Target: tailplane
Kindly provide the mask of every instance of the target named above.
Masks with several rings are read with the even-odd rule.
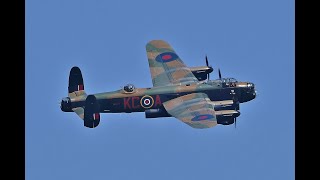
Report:
[[[68,97],[62,99],[61,106],[61,110],[65,112],[75,112],[80,118],[84,120],[84,126],[90,128],[94,128],[98,126],[100,122],[100,115],[99,110],[100,112],[99,104],[95,96],[93,95],[87,95],[84,90],[84,86],[83,79],[81,71],[78,67],[74,66],[70,71],[69,79],[68,92]],[[79,98],[81,99],[85,98],[85,102],[84,102],[83,106],[78,106],[80,105],[74,106],[72,103],[72,98],[74,102],[80,96],[85,96]]]

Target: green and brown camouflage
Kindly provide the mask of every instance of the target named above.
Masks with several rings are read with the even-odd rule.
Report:
[[[168,113],[185,123],[192,127],[201,129],[204,128],[209,128],[214,126],[217,125],[217,120],[215,115],[214,108],[209,98],[206,94],[202,93],[191,93],[168,101],[163,103],[164,106]]]
[[[213,89],[217,89],[219,87],[214,87],[204,83],[197,83],[199,84],[182,85],[178,85],[164,86],[149,88],[135,88],[133,92],[127,93],[124,89],[120,89],[115,91],[110,92],[106,92],[94,94],[95,95],[97,99],[111,99],[118,98],[135,97],[133,96],[141,97],[147,95],[156,95],[167,94],[184,93],[188,93],[192,92],[209,90]],[[72,102],[84,101],[86,99],[87,95],[84,91],[80,96],[74,96],[70,97]],[[75,94],[77,93],[73,93],[73,95]]]
[[[145,112],[146,118],[167,117],[174,117],[194,128],[200,129],[213,127],[218,124],[228,125],[234,123],[236,117],[240,115],[239,108],[239,103],[247,102],[255,98],[256,94],[253,83],[245,82],[239,82],[232,78],[222,78],[211,81],[198,81],[199,77],[194,77],[198,70],[206,73],[213,71],[208,66],[194,68],[193,71],[185,65],[169,44],[161,40],[153,40],[146,45],[147,55],[153,84],[153,88],[136,88],[132,85],[128,85],[121,89],[114,91],[87,95],[85,91],[81,72],[78,67],[73,67],[70,72],[69,81],[69,90],[68,97],[63,99],[61,103],[61,109],[65,112],[75,112],[80,118],[84,120],[84,126],[92,128],[98,126],[100,119],[99,113]]]
[[[146,46],[147,54],[153,85],[154,87],[161,86],[165,86],[177,84],[189,84],[198,82],[198,79],[193,75],[192,71],[188,68],[186,66],[173,49],[169,44],[164,41],[160,40],[154,40],[149,42]]]

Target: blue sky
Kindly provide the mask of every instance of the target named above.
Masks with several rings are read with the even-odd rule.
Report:
[[[99,0],[26,0],[26,43],[26,119],[25,150],[26,160],[25,167],[27,180],[48,180],[93,179],[97,180],[150,179],[158,180],[169,179],[193,180],[198,179],[217,179],[221,180],[242,179],[247,180],[294,179],[295,146],[294,86],[294,1],[290,0],[230,0],[218,1],[206,0],[188,1],[166,0],[159,1],[143,0],[130,1],[126,0],[111,1]],[[133,83],[137,87],[151,87],[152,83],[147,61],[145,46],[147,42],[156,39],[162,39],[170,43],[187,66],[199,66],[205,64],[204,56],[208,55],[209,61],[215,70],[211,75],[212,80],[218,77],[217,68],[221,68],[222,76],[255,83],[259,94],[255,100],[242,104],[240,108],[241,114],[237,122],[237,128],[219,125],[213,128],[200,130],[192,128],[174,118],[145,119],[143,113],[120,114],[103,114],[100,126],[94,129],[85,128],[82,122],[75,113],[63,113],[59,107],[60,100],[67,95],[68,74],[71,66],[79,66],[83,73],[86,92],[90,94],[116,90],[128,83]]]

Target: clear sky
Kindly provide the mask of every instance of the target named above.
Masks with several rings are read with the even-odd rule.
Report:
[[[120,0],[114,1],[94,0],[26,0],[26,124],[25,145],[26,163],[26,180],[126,180],[151,180],[177,179],[190,180],[203,179],[232,180],[236,179],[247,180],[285,180],[294,179],[295,156],[294,77],[294,0],[225,0],[221,1],[213,0],[181,1],[175,0]],[[58,106],[61,98],[67,96],[68,75],[72,66],[79,66],[84,76],[85,89],[88,94],[116,90],[128,83],[133,83],[137,87],[151,87],[152,85],[145,48],[147,41],[159,39],[168,41],[187,66],[204,66],[206,53],[214,70],[210,79],[218,78],[217,68],[221,69],[222,77],[233,77],[241,81],[250,81],[255,83],[259,95],[255,100],[240,105],[241,114],[237,122],[237,127],[220,125],[207,129],[194,129],[174,118],[144,119],[144,113],[118,114],[102,114],[100,125],[94,129],[85,128],[81,119],[74,113],[63,113]]]

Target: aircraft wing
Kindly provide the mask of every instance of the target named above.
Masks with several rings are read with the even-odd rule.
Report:
[[[154,40],[149,42],[146,46],[147,53],[150,71],[151,73],[153,85],[154,87],[159,86],[171,85],[178,84],[189,84],[193,83],[198,82],[197,78],[193,74],[191,70],[187,67],[175,52],[171,46],[167,42],[160,40]]]
[[[215,113],[214,108],[210,100],[206,94],[202,93],[191,93],[168,101],[163,103],[163,104],[165,108],[169,114],[185,123],[194,128],[198,128],[200,129],[213,127],[213,126],[217,125],[217,121]]]

